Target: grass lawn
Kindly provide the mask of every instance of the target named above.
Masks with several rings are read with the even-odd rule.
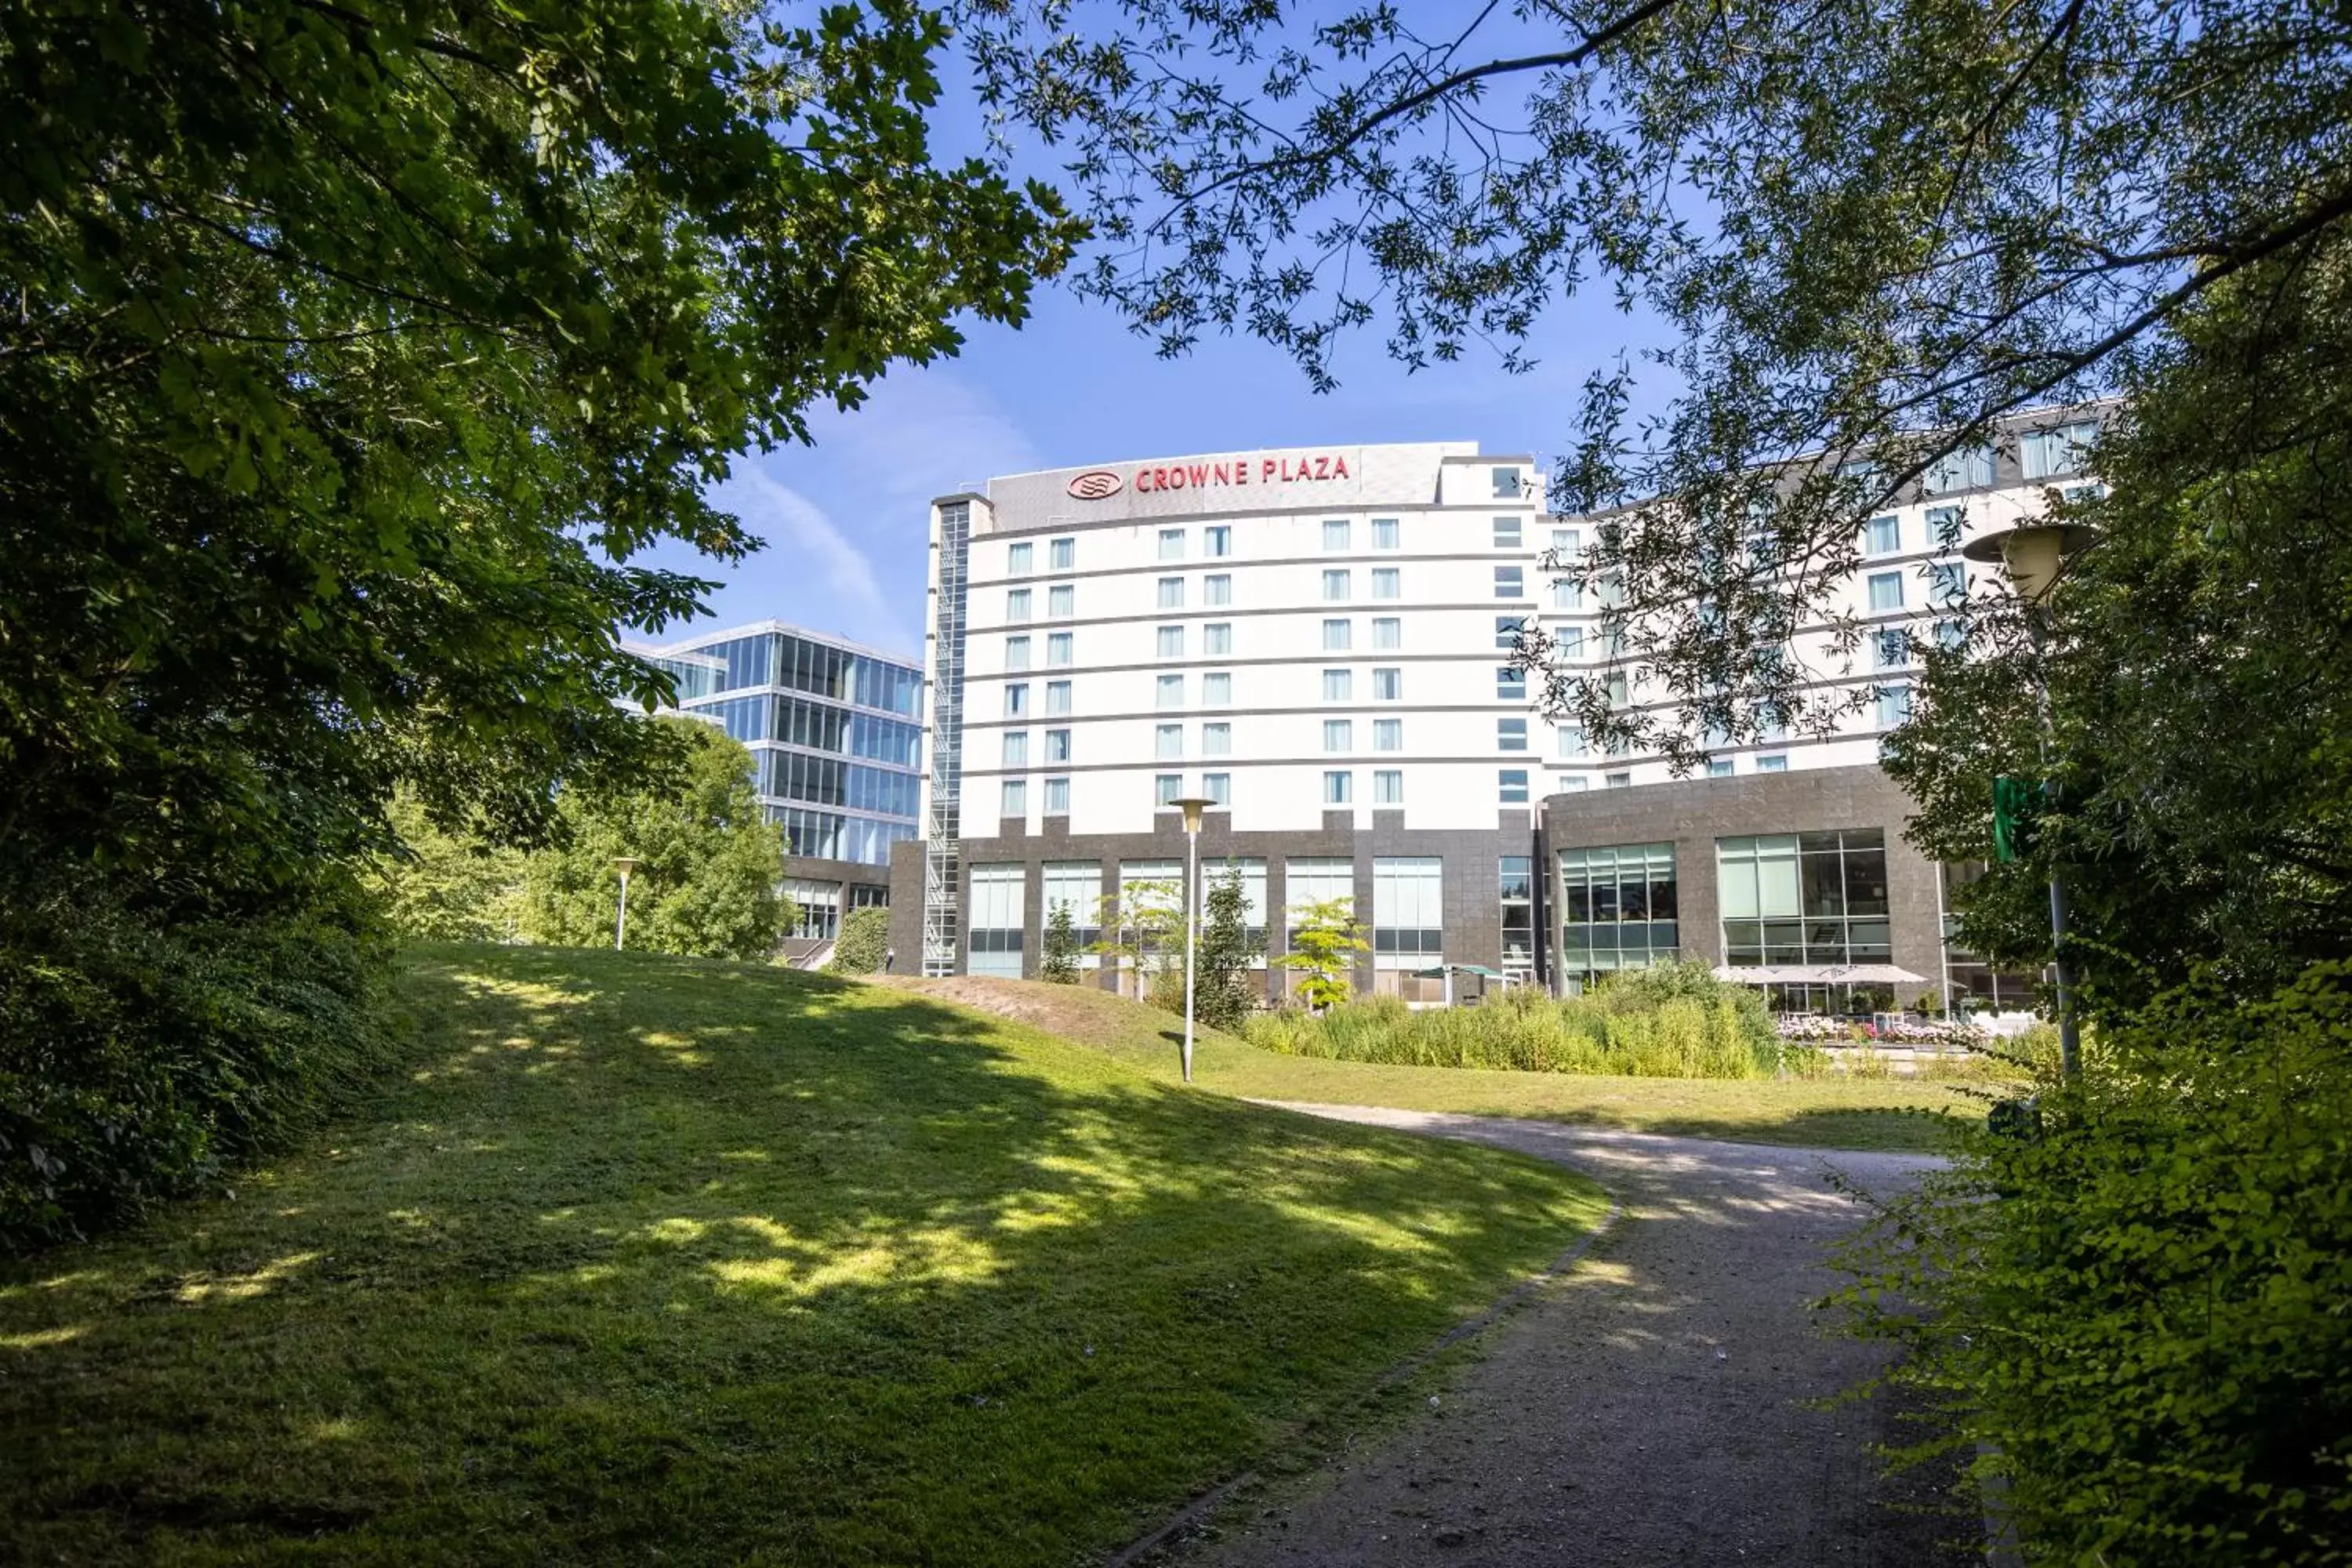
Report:
[[[1196,1081],[1209,1089],[1245,1098],[1528,1117],[1645,1131],[1827,1148],[1936,1152],[1944,1146],[1950,1116],[1982,1117],[1986,1102],[1980,1089],[1900,1079],[1708,1079],[1607,1077],[1396,1066],[1290,1057],[1253,1047],[1231,1037],[1203,1030],[1196,1042]],[[930,981],[895,978],[882,983],[903,990],[950,996],[1089,1044],[1165,1080],[1179,1073],[1181,1019],[1090,987],[1047,986],[1039,983],[967,978]]]
[[[1063,1563],[1120,1541],[1203,1485],[1258,1458],[1562,1250],[1602,1209],[1595,1188],[1561,1169],[1484,1149],[1315,1121],[1171,1087],[1108,1054],[912,994],[751,966],[547,950],[436,948],[411,956],[400,998],[416,1022],[412,1072],[315,1147],[132,1233],[0,1273],[0,1562]]]

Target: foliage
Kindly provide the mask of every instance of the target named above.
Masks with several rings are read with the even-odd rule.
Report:
[[[562,846],[536,851],[529,859],[525,931],[533,942],[576,947],[612,945],[620,892],[615,859],[625,855],[639,860],[629,880],[625,944],[632,949],[710,957],[764,958],[773,952],[797,916],[779,888],[783,852],[782,828],[766,819],[752,787],[751,756],[740,743],[702,722],[672,716],[649,721],[675,735],[688,757],[684,777],[646,788],[563,788],[556,803],[565,832]]]
[[[1048,914],[1044,932],[1039,978],[1049,984],[1074,985],[1080,982],[1079,945],[1072,909],[1066,901],[1055,901]]]
[[[1906,1347],[1892,1376],[1947,1406],[1954,1450],[1997,1444],[2011,1509],[2042,1560],[2187,1566],[2352,1562],[2352,966],[2317,963],[2275,996],[2251,1003],[2204,978],[2158,998],[2108,1037],[2116,1064],[2071,1090],[2046,1078],[2039,1099],[2039,1137],[1971,1136],[1952,1171],[1894,1205],[1847,1261],[1858,1279],[1842,1298],[1865,1328]]]
[[[1213,1027],[1236,1031],[1262,999],[1251,966],[1264,952],[1264,942],[1253,939],[1248,931],[1246,898],[1238,868],[1229,867],[1223,876],[1205,882],[1204,920],[1199,934],[1196,960],[1195,1017]]]
[[[1683,970],[1636,982],[1633,971],[1588,994],[1556,1002],[1530,986],[1491,994],[1477,1006],[1413,1010],[1399,998],[1383,996],[1338,1005],[1319,1014],[1286,1009],[1249,1021],[1243,1031],[1249,1042],[1284,1054],[1399,1065],[1653,1077],[1739,1078],[1769,1074],[1780,1067],[1781,1046],[1753,989],[1715,980],[1703,963],[1664,967]]]
[[[1622,574],[1624,665],[1655,674],[1676,700],[1612,706],[1604,668],[1555,668],[1549,695],[1591,740],[1696,763],[1712,733],[1754,740],[1778,724],[1830,730],[1871,697],[1859,623],[1835,602],[1860,552],[1859,525],[1957,451],[2000,437],[2015,413],[2135,385],[2131,351],[2165,343],[2193,307],[2255,268],[2304,262],[2352,220],[2352,21],[2339,10],[2266,0],[1850,0],[1825,9],[1778,0],[1587,0],[1457,11],[1365,2],[1315,21],[1250,0],[1092,0],[1072,5],[971,0],[969,35],[986,99],[1056,146],[1103,242],[1078,276],[1168,353],[1187,352],[1204,332],[1250,331],[1289,351],[1320,386],[1349,331],[1385,320],[1390,353],[1415,370],[1487,344],[1517,369],[1538,314],[1586,286],[1644,314],[1651,381],[1623,357],[1589,381],[1550,505],[1614,514],[1565,574]],[[1534,636],[1522,652],[1540,666],[1559,650]]]
[[[1104,959],[1106,967],[1127,966],[1134,975],[1139,997],[1148,996],[1173,971],[1180,978],[1183,936],[1183,898],[1181,881],[1148,879],[1123,883],[1118,894],[1100,897],[1095,921],[1101,935],[1087,950]]]
[[[157,925],[121,903],[105,878],[83,876],[27,906],[0,901],[0,1256],[77,1237],[137,1216],[160,1200],[218,1185],[236,1164],[286,1146],[344,1101],[388,1060],[389,1033],[377,1009],[383,942],[367,900],[331,869],[307,886],[289,886],[272,910]]]
[[[1370,951],[1361,925],[1355,918],[1352,899],[1342,897],[1309,902],[1290,911],[1290,951],[1273,959],[1276,965],[1297,973],[1297,998],[1305,1007],[1317,1012],[1348,1001],[1357,953]]]
[[[476,834],[449,831],[435,822],[411,791],[395,794],[386,816],[397,847],[374,859],[364,879],[381,900],[388,924],[394,932],[410,940],[492,942],[518,940],[524,917],[525,858],[521,851],[488,841]]]
[[[842,918],[839,933],[825,968],[828,973],[865,975],[883,972],[889,953],[889,911],[887,907],[866,906],[848,910]]]
[[[1095,1050],[903,991],[774,968],[593,952],[502,947],[409,951],[398,1003],[418,1024],[381,1103],[323,1147],[240,1181],[238,1195],[0,1280],[0,1562],[365,1559],[406,1563],[770,1562],[1022,1567],[1094,1561],[1303,1426],[1338,1424],[1368,1385],[1550,1260],[1606,1207],[1593,1184],[1563,1167],[1474,1145],[1302,1119],[1211,1094],[1172,1094]],[[1067,1002],[1097,994],[1024,986]]]

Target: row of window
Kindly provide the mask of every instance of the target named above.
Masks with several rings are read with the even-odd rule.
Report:
[[[909,767],[919,764],[922,731],[919,725],[802,699],[765,694],[725,699],[695,710],[699,714],[717,718],[730,737],[745,742],[773,741]]]
[[[758,753],[756,786],[761,795],[784,800],[843,806],[909,819],[917,816],[920,775],[889,771],[796,752],[764,750]]]
[[[659,662],[675,672],[698,668],[690,690],[682,673],[679,700],[748,688],[773,685],[919,719],[923,679],[920,671],[883,662],[793,634],[761,633],[720,641]]]
[[[783,825],[787,854],[880,866],[888,866],[892,845],[919,836],[912,822],[886,822],[793,806],[766,805],[764,811],[768,819]]]
[[[1841,964],[1891,961],[1888,883],[1883,830],[1874,828],[1726,837],[1717,840],[1717,889],[1725,962],[1737,968],[1780,964]],[[1677,878],[1674,846],[1657,843],[1560,850],[1562,950],[1568,968],[1590,973],[1648,964],[1675,955],[1680,945]]]
[[[1008,545],[1007,564],[1008,576],[1023,576],[1032,574],[1034,570],[1034,542],[1017,542]],[[1075,570],[1076,537],[1053,538],[1049,542],[1049,569],[1056,573]]]

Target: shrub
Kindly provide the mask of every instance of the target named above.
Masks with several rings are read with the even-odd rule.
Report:
[[[843,918],[833,954],[824,967],[829,973],[872,975],[883,970],[888,952],[889,911],[886,907],[867,906],[852,910]]]
[[[233,1165],[286,1145],[347,1099],[390,1054],[378,1011],[384,951],[370,906],[347,885],[331,880],[309,890],[289,889],[270,910],[167,921],[141,917],[86,884],[0,914],[0,1249],[14,1253],[89,1234],[137,1215],[156,1202],[214,1184]]]
[[[1843,1258],[1856,1283],[1841,1296],[1859,1330],[1907,1346],[1892,1375],[1948,1406],[1951,1447],[2003,1476],[2021,1532],[2041,1560],[2203,1568],[2352,1562],[2352,967],[2331,962],[2266,1001],[2247,1005],[2200,980],[2107,1030],[2076,1087],[2042,1078],[2034,1136],[1971,1133],[1952,1170],[1891,1205]]]

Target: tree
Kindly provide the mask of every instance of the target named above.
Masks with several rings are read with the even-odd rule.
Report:
[[[825,965],[827,972],[852,974],[872,974],[883,971],[889,952],[889,912],[887,907],[866,906],[852,910],[844,916],[833,955]]]
[[[1239,869],[1229,866],[1223,876],[1206,884],[1203,923],[1199,931],[1195,963],[1195,1017],[1213,1027],[1236,1032],[1259,1001],[1251,975],[1252,963],[1264,952],[1264,943],[1251,937],[1247,925],[1247,901]]]
[[[1307,1006],[1318,1012],[1348,1000],[1356,954],[1370,948],[1354,914],[1351,898],[1343,897],[1312,901],[1291,912],[1291,951],[1275,960],[1279,966],[1300,973],[1297,994]]]
[[[1079,946],[1071,906],[1066,901],[1055,901],[1051,908],[1045,925],[1039,978],[1047,983],[1060,984],[1076,984],[1080,982]]]
[[[1161,977],[1181,962],[1183,928],[1182,886],[1174,880],[1150,879],[1123,883],[1117,894],[1101,897],[1096,921],[1103,935],[1089,949],[1111,964],[1126,964],[1135,975],[1137,998],[1146,998]]]
[[[520,850],[486,841],[478,835],[448,832],[434,823],[412,794],[404,791],[394,796],[388,817],[399,846],[376,859],[369,879],[394,931],[407,939],[436,942],[509,942],[520,936],[524,904],[525,858]]]
[[[1513,369],[1539,312],[1588,284],[1652,318],[1657,396],[1622,358],[1589,382],[1549,503],[1609,516],[1584,554],[1555,569],[1622,585],[1612,640],[1675,699],[1664,705],[1612,705],[1607,670],[1549,668],[1548,701],[1592,740],[1696,763],[1710,734],[1750,740],[1780,724],[1828,731],[1871,697],[1854,658],[1863,628],[1826,602],[1857,561],[1861,522],[2000,434],[2010,415],[2134,387],[2137,365],[2220,287],[2267,266],[2303,266],[2352,218],[2352,19],[2324,8],[2263,0],[2041,0],[1996,6],[1921,0],[1798,6],[1782,0],[1586,0],[1451,14],[1366,4],[1300,30],[1290,13],[1243,1],[1097,0],[1084,6],[977,0],[969,34],[985,99],[1056,146],[1101,242],[1077,278],[1171,354],[1215,331],[1251,331],[1289,351],[1321,386],[1348,332],[1385,319],[1390,353],[1415,370],[1487,344]],[[1521,657],[1548,668],[1558,650],[1535,636]]]
[[[671,731],[686,746],[689,761],[682,787],[595,789],[566,785],[556,801],[564,828],[562,843],[529,858],[525,931],[533,942],[572,946],[610,945],[615,929],[618,895],[617,857],[634,857],[625,942],[632,950],[761,960],[772,953],[797,916],[780,887],[784,846],[782,826],[766,820],[752,787],[750,754],[740,743],[697,721],[667,716],[650,722]]]

